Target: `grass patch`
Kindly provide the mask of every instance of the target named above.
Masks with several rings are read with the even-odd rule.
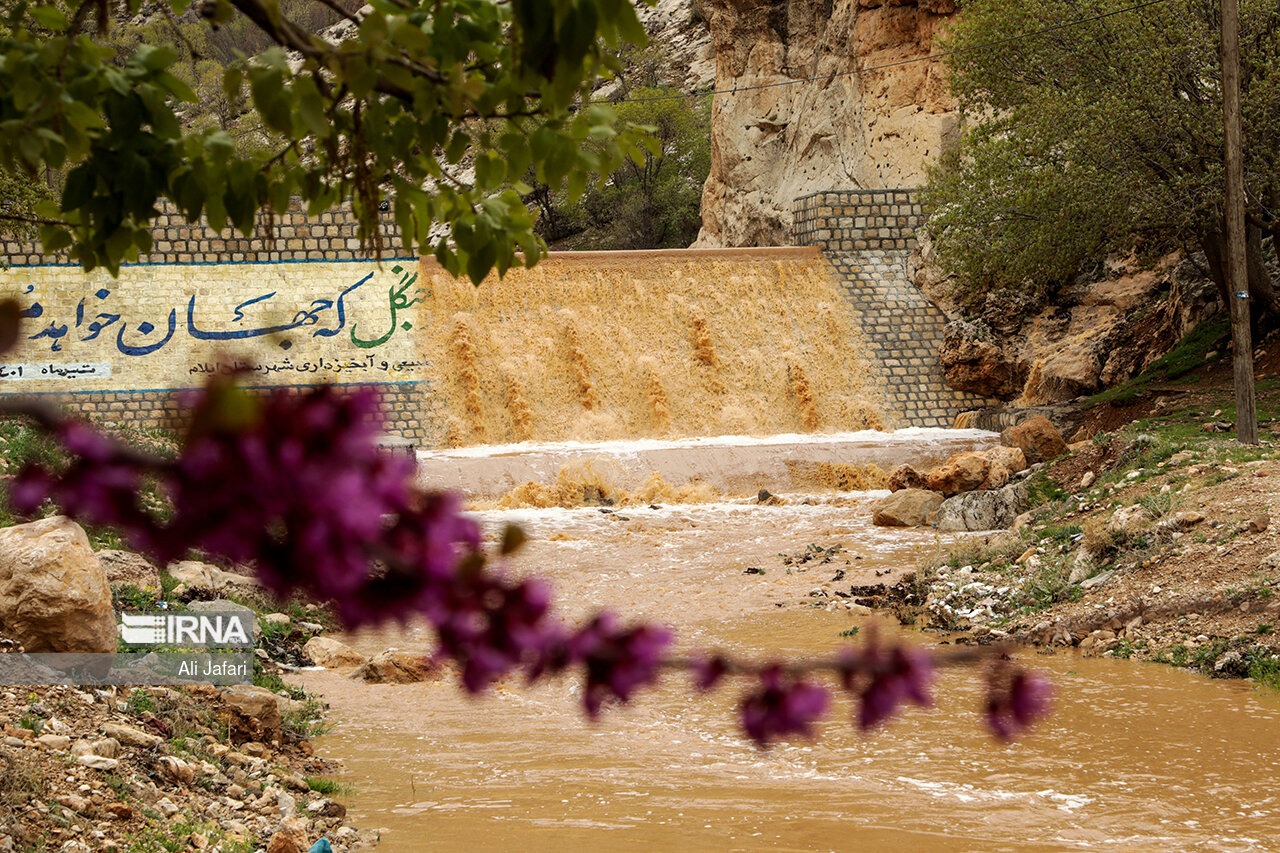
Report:
[[[202,836],[206,843],[201,846],[224,853],[251,853],[256,847],[252,839],[238,841],[228,838],[218,824],[192,819],[183,819],[174,823],[154,822],[135,830],[123,839],[121,849],[127,853],[179,853],[190,849],[194,846],[190,839],[194,835]]]
[[[1265,657],[1259,656],[1255,657],[1249,662],[1248,671],[1248,678],[1269,689],[1280,691],[1280,661],[1273,655]]]
[[[31,799],[47,790],[47,781],[41,768],[33,762],[21,760],[16,753],[6,749],[0,752],[0,811],[11,813]]]
[[[281,728],[300,740],[315,738],[329,733],[333,729],[324,716],[324,705],[312,695],[305,695],[301,709],[285,711],[282,715]]]
[[[20,416],[0,416],[0,474],[13,475],[32,463],[57,471],[69,464],[70,458],[57,443]],[[170,456],[176,453],[176,442],[169,433],[161,430],[144,430],[133,428],[107,429],[98,424],[93,425],[130,446],[149,453]],[[114,528],[83,525],[94,550],[126,548],[127,544]],[[169,503],[154,483],[146,483],[142,491],[143,504],[160,518],[167,518],[172,511]],[[28,520],[14,516],[9,509],[7,481],[0,484],[0,527],[5,527]],[[59,513],[57,506],[46,503],[37,514],[44,517]]]
[[[335,780],[328,778],[307,776],[303,779],[311,790],[326,796],[348,793],[348,786]]]

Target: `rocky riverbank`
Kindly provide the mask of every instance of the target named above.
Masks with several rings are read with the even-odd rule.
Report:
[[[848,593],[856,604],[884,611],[962,643],[1019,642],[1041,647],[1043,651],[1147,660],[1194,668],[1214,677],[1247,677],[1280,689],[1280,460],[1274,443],[1280,430],[1280,383],[1271,371],[1280,366],[1263,351],[1259,359],[1258,409],[1264,442],[1256,446],[1243,446],[1232,438],[1234,415],[1225,368],[1212,370],[1182,387],[1139,389],[1130,395],[1109,395],[1081,407],[1081,434],[1090,436],[1034,470],[1025,482],[1031,508],[1010,529],[978,535],[894,585],[856,588]]]
[[[304,851],[324,837],[335,851],[370,849],[377,837],[345,824],[345,805],[329,796],[341,788],[332,778],[339,768],[334,762],[318,757],[288,711],[281,720],[278,695],[261,687],[88,689],[58,686],[0,691],[0,720],[4,739],[0,751],[0,851],[152,851],[193,849],[235,853],[262,850],[278,853]]]

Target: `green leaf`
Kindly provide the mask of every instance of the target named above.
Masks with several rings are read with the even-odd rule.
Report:
[[[64,12],[56,7],[48,6],[35,6],[28,10],[32,18],[41,26],[54,32],[61,32],[65,30],[68,24],[68,20]]]
[[[454,132],[446,149],[446,158],[448,162],[453,163],[459,162],[465,154],[469,147],[471,142],[470,136],[463,129],[459,129]]]
[[[41,230],[41,241],[42,249],[47,253],[55,253],[71,245],[73,241],[70,231],[64,227],[53,225],[42,225]]]
[[[151,45],[143,43],[138,46],[130,61],[129,65],[137,65],[149,71],[156,72],[164,70],[175,62],[178,57],[175,51],[167,47]]]
[[[298,104],[299,113],[307,128],[317,136],[322,136],[327,134],[333,129],[325,113],[325,104],[314,84],[309,78],[305,78],[311,86],[300,85]]]

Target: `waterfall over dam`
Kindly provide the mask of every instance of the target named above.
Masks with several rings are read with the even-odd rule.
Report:
[[[432,359],[431,381],[442,403],[443,443],[453,446],[538,441],[579,441],[707,435],[842,432],[897,426],[883,413],[880,367],[866,357],[862,336],[825,260],[815,248],[617,252],[554,254],[531,270],[511,270],[502,281],[493,276],[477,287],[424,262],[423,297],[418,309],[425,357]]]
[[[153,227],[153,249],[112,279],[99,270],[86,276],[63,255],[43,253],[38,245],[8,241],[0,290],[23,303],[28,330],[0,368],[0,395],[36,395],[107,422],[172,427],[181,420],[181,393],[201,386],[210,374],[235,372],[249,388],[302,388],[322,382],[350,388],[375,387],[383,397],[387,430],[428,448],[565,440],[669,439],[692,436],[841,433],[865,429],[950,426],[956,413],[990,402],[944,386],[936,352],[945,317],[911,285],[906,268],[921,214],[910,191],[834,191],[797,200],[796,239],[804,248],[555,253],[532,270],[517,269],[477,286],[445,276],[432,260],[373,258],[361,250],[349,208],[309,217],[299,209],[277,216],[275,241],[216,232],[167,209]]]

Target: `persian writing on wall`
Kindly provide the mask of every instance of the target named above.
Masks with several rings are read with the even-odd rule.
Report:
[[[0,273],[0,294],[20,300],[24,319],[19,345],[0,361],[0,394],[79,391],[177,389],[202,386],[211,374],[239,373],[243,383],[260,385],[355,384],[421,381],[427,362],[420,349],[418,304],[425,298],[417,263],[359,261],[206,265],[143,265],[122,267],[119,279],[66,266],[15,267]]]

